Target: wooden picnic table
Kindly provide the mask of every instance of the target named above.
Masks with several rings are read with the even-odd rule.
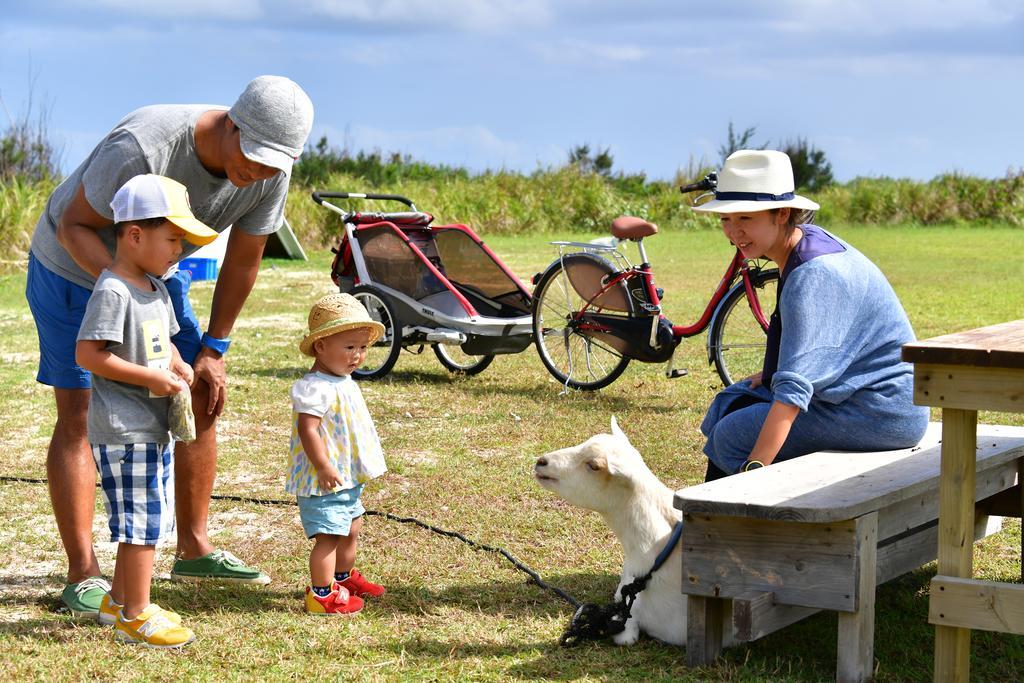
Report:
[[[971,628],[1024,635],[1024,585],[973,579],[972,552],[975,506],[975,467],[977,410],[1024,412],[1024,320],[1019,320],[920,341],[903,346],[903,359],[914,364],[914,403],[943,409],[940,479],[938,571],[930,586],[929,622],[936,625],[934,677],[936,681],[969,681]],[[1024,482],[1024,471],[1018,471],[1018,483]],[[1019,486],[1015,494],[1019,500],[1023,486]]]

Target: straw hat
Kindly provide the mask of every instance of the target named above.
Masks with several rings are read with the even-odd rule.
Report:
[[[692,208],[698,212],[730,213],[753,212],[784,207],[808,210],[819,210],[819,205],[811,200],[796,194],[791,162],[786,153],[770,150],[739,150],[728,156],[719,174],[714,199]]]
[[[337,333],[359,328],[367,328],[370,332],[369,344],[373,344],[384,334],[385,328],[381,323],[371,319],[365,307],[351,295],[342,293],[335,293],[324,296],[314,304],[308,318],[309,332],[300,343],[299,348],[304,355],[313,356],[313,344],[318,340]]]

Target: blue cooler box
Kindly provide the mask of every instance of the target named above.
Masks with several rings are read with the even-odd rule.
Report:
[[[187,258],[180,261],[178,265],[179,269],[190,271],[192,281],[203,280],[209,280],[216,279],[218,270],[217,260],[213,258]]]

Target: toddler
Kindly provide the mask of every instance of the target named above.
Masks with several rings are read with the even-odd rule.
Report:
[[[372,320],[364,307],[351,295],[338,293],[324,296],[313,306],[308,319],[309,332],[299,345],[301,352],[316,359],[311,370],[292,386],[293,426],[290,446],[291,464],[285,491],[296,495],[304,533],[316,541],[310,555],[311,584],[305,594],[305,610],[312,614],[351,614],[363,609],[363,597],[384,595],[384,587],[366,580],[354,567],[358,535],[365,511],[359,499],[364,483],[387,472],[377,433],[359,388],[350,375],[364,361],[367,350],[384,332],[384,325]]]

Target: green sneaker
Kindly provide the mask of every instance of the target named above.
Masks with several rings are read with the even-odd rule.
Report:
[[[170,576],[172,580],[193,582],[209,580],[216,581],[265,585],[270,583],[270,577],[258,570],[250,567],[229,552],[222,550],[216,550],[206,555],[192,560],[178,559],[174,563]]]
[[[97,619],[103,597],[111,588],[110,584],[100,576],[92,576],[78,583],[69,584],[63,589],[61,600],[74,617]]]

